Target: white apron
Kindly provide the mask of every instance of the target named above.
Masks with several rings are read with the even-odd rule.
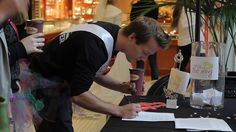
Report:
[[[60,38],[60,41],[63,42],[63,38],[65,40],[69,37],[69,33],[79,31],[84,31],[89,32],[99,37],[104,43],[108,54],[108,58],[106,62],[102,65],[96,73],[96,76],[102,75],[103,72],[107,69],[109,61],[110,61],[112,54],[114,42],[114,40],[110,33],[103,28],[97,25],[93,24],[82,24],[78,25],[75,25],[73,26],[69,29],[61,33],[60,35],[64,36]]]

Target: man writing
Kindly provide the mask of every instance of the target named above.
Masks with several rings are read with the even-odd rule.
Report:
[[[160,48],[164,48],[168,45],[170,38],[161,28],[159,24],[154,19],[146,17],[139,17],[123,29],[116,25],[104,22],[96,22],[74,26],[63,32],[49,43],[43,48],[43,53],[33,56],[30,68],[35,72],[41,73],[46,78],[59,78],[67,82],[68,86],[60,91],[60,99],[63,98],[53,113],[56,114],[54,121],[47,120],[50,115],[44,114],[45,117],[43,122],[39,127],[38,131],[47,132],[45,131],[69,132],[73,131],[71,123],[71,117],[72,113],[71,108],[71,100],[78,105],[90,110],[101,113],[113,115],[121,117],[134,118],[141,109],[140,104],[130,104],[119,106],[110,103],[104,102],[88,91],[93,82],[94,81],[101,85],[110,89],[126,93],[131,93],[135,91],[130,83],[123,83],[112,79],[108,76],[106,74],[109,70],[116,55],[119,51],[125,53],[128,61],[136,60],[145,60],[150,55],[156,52]],[[53,99],[49,97],[46,105],[50,105],[50,100]]]

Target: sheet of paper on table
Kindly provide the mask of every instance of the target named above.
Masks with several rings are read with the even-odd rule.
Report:
[[[216,131],[232,131],[232,130],[229,126],[225,121],[221,119],[211,118],[176,118],[175,121],[175,128],[178,129],[186,129],[190,131],[196,131],[194,130],[203,131],[211,131],[209,130]]]
[[[142,112],[144,111],[140,112],[139,112],[137,117],[136,115],[136,117],[132,119],[122,118],[122,120],[127,121],[143,121],[150,122],[165,121],[174,121],[175,119],[174,114],[172,113],[166,113],[150,112]]]

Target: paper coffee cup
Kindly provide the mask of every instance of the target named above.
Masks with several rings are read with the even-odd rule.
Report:
[[[132,84],[133,82],[137,91],[135,94],[136,95],[143,95],[144,89],[144,70],[142,69],[137,68],[135,69],[129,69],[130,71],[130,81]]]
[[[33,19],[35,20],[27,20],[26,23],[26,30],[27,34],[44,33],[43,32],[43,27],[44,21],[42,20],[37,20]]]

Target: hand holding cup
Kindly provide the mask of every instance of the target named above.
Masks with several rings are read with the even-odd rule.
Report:
[[[135,83],[128,82],[124,82],[120,85],[122,85],[121,90],[122,93],[131,94],[135,94],[137,91],[135,87]]]
[[[28,36],[21,40],[21,41],[24,46],[28,55],[29,54],[36,52],[43,52],[41,49],[42,46],[44,46],[45,38],[44,39],[44,34],[42,33],[35,33],[37,34],[33,34],[29,36]]]
[[[43,27],[44,21],[42,20],[38,20],[34,19],[36,20],[27,20],[26,23],[26,30],[27,34],[31,35],[32,34],[39,33],[43,33]]]
[[[27,33],[29,36],[21,40],[21,41],[23,44],[26,50],[27,54],[30,54],[36,52],[44,52],[41,49],[44,45],[45,40],[43,32],[43,26],[44,22],[43,20],[39,20],[33,19],[35,20],[27,20],[26,23],[26,28],[25,28]]]

